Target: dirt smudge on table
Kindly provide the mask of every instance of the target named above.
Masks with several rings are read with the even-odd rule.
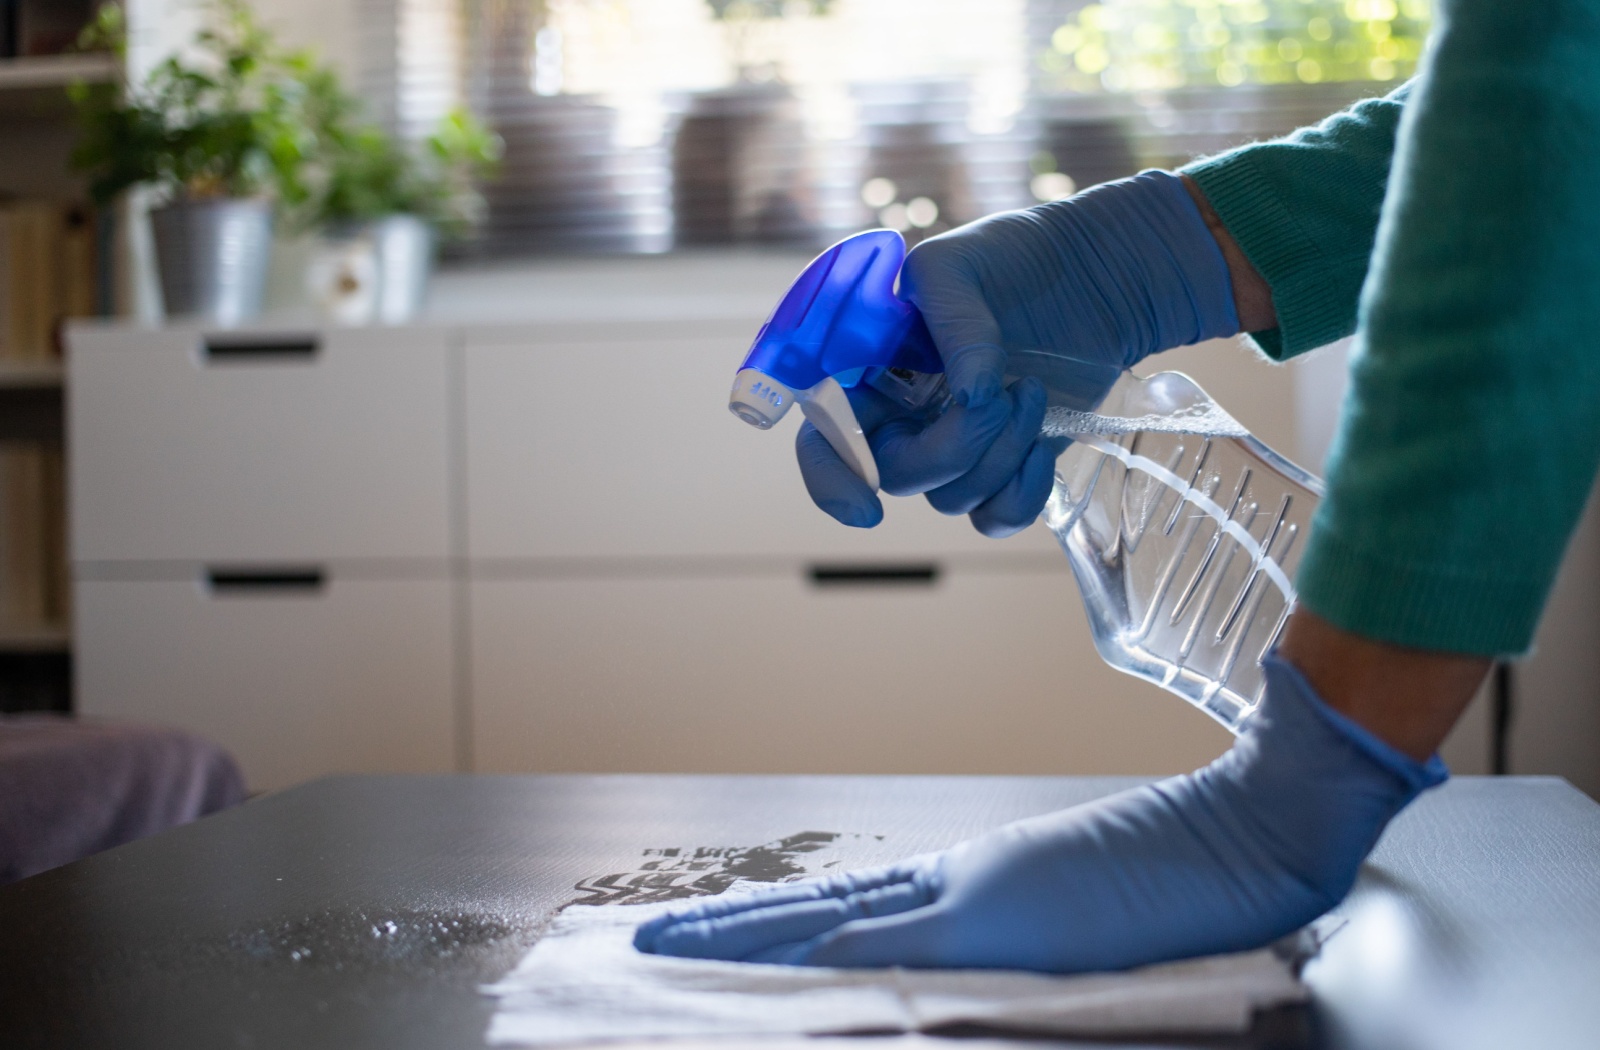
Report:
[[[754,846],[710,846],[653,848],[644,850],[644,859],[635,869],[583,879],[575,887],[581,895],[571,903],[590,905],[656,903],[722,893],[737,882],[779,882],[822,873],[838,864],[838,858],[830,856],[843,842],[863,836],[827,831],[804,831]]]

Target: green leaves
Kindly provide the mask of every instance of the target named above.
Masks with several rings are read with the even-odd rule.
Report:
[[[308,53],[282,50],[242,0],[212,0],[205,27],[197,34],[192,53],[160,62],[142,83],[121,89],[108,85],[74,85],[70,93],[78,111],[80,136],[72,158],[75,166],[89,175],[91,195],[103,205],[134,184],[154,184],[171,196],[292,196],[311,141],[304,116],[305,76],[317,65]],[[83,46],[124,51],[125,24],[118,6],[107,3],[79,42]]]
[[[359,103],[345,93],[332,76],[314,81],[310,111],[316,144],[309,157],[299,220],[304,225],[354,224],[397,212],[413,214],[431,221],[447,234],[461,232],[476,220],[483,205],[475,181],[493,176],[503,149],[502,140],[464,110],[457,109],[443,117],[434,133],[414,147],[398,142],[378,125],[362,122]]]
[[[305,227],[360,222],[397,212],[417,214],[451,232],[471,222],[483,206],[474,183],[493,174],[502,151],[502,141],[463,109],[446,115],[434,134],[412,148],[362,117],[360,101],[346,91],[335,72],[306,50],[284,50],[253,15],[245,0],[211,0],[208,18],[189,51],[161,62],[139,85],[73,84],[69,91],[81,125],[72,163],[89,175],[91,196],[103,205],[134,185],[153,184],[171,197],[274,196],[292,223]],[[80,40],[80,47],[125,52],[126,27],[120,6],[108,2]]]

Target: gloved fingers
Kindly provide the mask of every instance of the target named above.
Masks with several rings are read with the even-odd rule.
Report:
[[[902,270],[901,295],[920,309],[945,366],[951,391],[958,405],[977,406],[1001,394],[1007,364],[999,325],[959,242],[970,234],[956,232],[922,242],[908,254]]]
[[[743,913],[707,923],[674,926],[656,940],[658,954],[695,958],[707,958],[755,962],[778,961],[796,945],[810,941],[844,924],[864,918],[893,914],[923,906],[927,902],[924,890],[913,883],[901,883],[842,899],[830,898]]]
[[[844,924],[800,944],[789,946],[787,951],[773,954],[769,961],[798,965],[846,968],[877,968],[890,967],[933,968],[959,966],[960,960],[951,958],[949,923],[946,909],[936,904],[890,915],[863,918]]]
[[[796,439],[796,455],[805,486],[812,500],[817,506],[844,525],[860,528],[870,528],[882,521],[883,513],[882,504],[871,488],[842,460],[819,430],[807,420],[799,428]]]
[[[882,521],[883,511],[881,503],[869,487],[848,467],[814,425],[805,420],[799,429],[796,439],[796,453],[805,485],[814,502],[838,521],[851,527],[870,528]],[[888,424],[908,426],[914,431],[924,427],[921,417],[863,383],[846,391],[853,412],[864,433],[872,435]]]
[[[978,406],[996,397],[1003,388],[1006,363],[1006,352],[999,346],[997,325],[993,337],[994,341],[974,342],[971,335],[948,335],[942,338],[938,331],[960,326],[945,324],[938,327],[929,326],[945,364],[949,386],[958,405]],[[942,349],[946,344],[955,344],[949,352]]]
[[[869,434],[869,442],[878,465],[882,490],[896,496],[915,495],[948,484],[973,469],[1004,430],[1011,416],[1011,399],[1002,396],[974,406],[953,405],[930,424],[917,417],[894,418]]]
[[[676,924],[719,919],[746,912],[827,898],[842,898],[910,880],[926,862],[926,857],[913,857],[887,866],[846,872],[820,878],[812,878],[746,893],[714,896],[667,912],[641,925],[636,932],[634,943],[641,951],[652,951],[651,944],[662,931]]]
[[[645,952],[656,952],[656,942],[664,932],[678,925],[710,922],[753,910],[817,900],[825,893],[810,881],[746,894],[721,895],[703,900],[696,904],[663,913],[637,927],[633,941],[635,948]]]
[[[1056,459],[1068,443],[1068,439],[1041,439],[1032,446],[1022,466],[1001,489],[971,512],[970,519],[979,533],[992,538],[1004,538],[1024,529],[1038,518],[1049,498],[1054,482]]]
[[[922,415],[918,411],[909,409],[863,382],[845,391],[853,412],[864,433],[870,435],[889,421],[899,418]]]
[[[763,961],[763,957],[797,943],[808,941],[842,924],[868,917],[894,914],[927,904],[931,892],[925,883],[909,878],[842,896],[825,895],[735,911],[719,917],[674,922],[655,932],[647,949],[658,954],[688,958]]]
[[[927,492],[928,501],[936,510],[946,514],[967,514],[1005,488],[1023,466],[1033,446],[1043,421],[1048,397],[1043,384],[1029,377],[1014,384],[999,400],[1010,402],[1011,412],[1004,428],[971,470],[945,485]]]

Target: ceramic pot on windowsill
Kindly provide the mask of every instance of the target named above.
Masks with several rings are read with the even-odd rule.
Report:
[[[260,311],[271,257],[273,205],[265,198],[181,197],[149,213],[165,312],[169,317],[193,316],[218,325],[233,326],[255,317]]]
[[[331,225],[325,232],[307,274],[308,291],[315,302],[334,321],[344,324],[403,324],[413,319],[422,308],[433,267],[436,239],[433,225],[416,215],[396,213],[368,222]]]

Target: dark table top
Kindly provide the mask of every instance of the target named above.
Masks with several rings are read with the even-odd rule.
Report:
[[[1009,820],[1078,803],[1136,782],[1115,778],[700,777],[371,777],[324,779],[0,889],[0,1047],[440,1048],[480,1046],[493,1005],[476,988],[510,969],[554,910],[569,902],[654,898],[804,870],[822,855],[846,865],[873,864],[950,844]],[[1345,907],[1351,921],[1306,969],[1316,1002],[1303,1021],[1256,1032],[1254,1046],[1295,1042],[1358,1047],[1592,1047],[1600,1045],[1600,806],[1558,779],[1463,777],[1424,797],[1392,825]]]

